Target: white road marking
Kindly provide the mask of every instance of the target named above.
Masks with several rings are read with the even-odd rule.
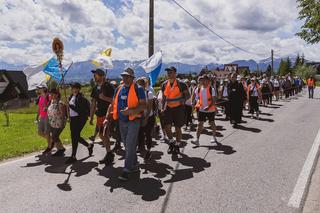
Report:
[[[302,169],[293,192],[290,199],[289,198],[288,206],[295,208],[301,208],[306,196],[308,190],[308,186],[310,185],[311,178],[314,171],[314,170],[319,153],[320,141],[320,129],[319,129],[316,137],[309,153]]]

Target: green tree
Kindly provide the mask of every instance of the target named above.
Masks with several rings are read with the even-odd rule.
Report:
[[[308,79],[310,75],[315,76],[316,72],[316,70],[311,66],[303,65],[298,66],[295,70],[295,74],[299,76],[303,79],[306,80]]]
[[[289,57],[288,56],[286,63],[286,74],[292,74],[293,72],[292,67],[292,63]]]
[[[287,61],[286,61],[282,59],[281,60],[278,72],[280,74],[278,75],[285,76],[287,73]]]
[[[304,54],[302,54],[301,61],[301,65],[305,65],[305,58]]]
[[[298,54],[295,61],[294,65],[294,69],[299,66],[302,65],[302,60],[299,54]]]
[[[308,43],[311,44],[315,44],[320,42],[320,12],[319,14],[320,8],[320,1],[318,0],[297,0],[298,6],[300,10],[298,19],[299,19],[305,22],[304,23],[301,28],[301,31],[297,33],[297,35]]]

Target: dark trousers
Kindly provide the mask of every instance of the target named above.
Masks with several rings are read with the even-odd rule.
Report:
[[[192,106],[185,105],[185,112],[186,126],[189,126],[189,124],[192,124]]]
[[[226,117],[229,118],[230,116],[230,108],[229,101],[226,99],[220,99],[219,101],[221,106],[223,106],[225,110]]]
[[[141,126],[139,130],[138,141],[139,141],[138,144],[140,151],[145,148],[145,144],[147,147],[147,149],[151,149],[152,145],[152,132],[155,125],[156,119],[154,115],[149,117],[145,126]]]
[[[78,144],[79,143],[80,143],[87,147],[89,146],[89,143],[81,137],[81,132],[85,125],[87,121],[87,118],[83,118],[79,116],[75,117],[71,117],[70,120],[70,125],[72,144],[72,156],[75,157],[77,152]]]
[[[310,86],[308,86],[309,98],[313,99],[314,93],[314,87]]]
[[[254,96],[250,96],[249,102],[250,108],[250,113],[253,114],[255,113],[253,112],[258,112],[259,110],[258,97]]]

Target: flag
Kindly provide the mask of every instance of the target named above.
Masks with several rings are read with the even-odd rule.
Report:
[[[62,68],[62,71],[60,69],[58,60],[54,57],[52,57],[45,65],[44,69],[43,71],[47,74],[49,75],[56,80],[60,82],[62,81],[62,72],[64,76],[65,76],[67,70],[64,68]]]
[[[112,59],[111,57],[112,49],[110,48],[105,50],[100,53],[99,54],[93,61],[92,59],[92,64],[93,64],[98,67],[101,67],[105,69],[112,69],[113,67]]]
[[[158,51],[148,59],[140,64],[139,66],[141,66],[149,76],[151,80],[151,86],[154,86],[160,73],[162,65],[162,52],[160,51]]]
[[[38,65],[29,66],[24,69],[23,72],[26,76],[27,81],[28,85],[28,90],[35,90],[37,86],[39,86],[45,84],[49,81],[51,77],[45,73],[43,71],[47,63],[46,61],[44,64]]]

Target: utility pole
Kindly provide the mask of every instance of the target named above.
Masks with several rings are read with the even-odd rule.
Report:
[[[275,74],[274,73],[274,51],[272,48],[271,53],[271,75]]]
[[[151,57],[154,53],[154,0],[149,0],[150,2],[149,19],[149,57]]]

